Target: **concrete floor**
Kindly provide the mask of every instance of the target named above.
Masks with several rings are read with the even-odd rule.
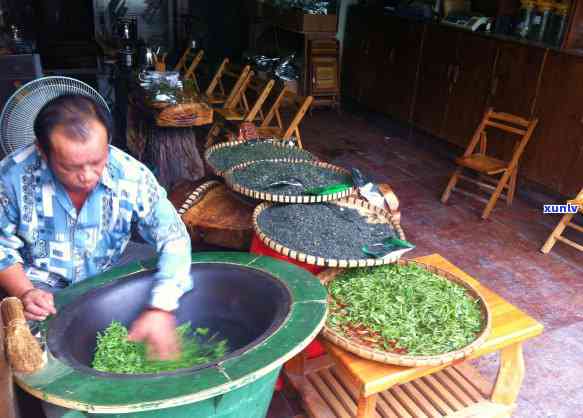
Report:
[[[545,325],[544,335],[525,343],[526,375],[514,417],[527,418],[551,417],[558,418],[583,417],[583,295],[583,253],[560,243],[556,244],[550,255],[543,255],[539,249],[559,220],[560,215],[542,215],[542,203],[555,203],[554,198],[519,180],[519,190],[513,206],[509,208],[501,201],[487,222],[479,218],[485,204],[455,193],[446,206],[438,200],[454,167],[452,160],[462,151],[450,147],[442,141],[405,128],[373,114],[346,111],[339,117],[335,112],[318,110],[305,118],[302,127],[304,147],[328,161],[348,168],[357,167],[377,181],[390,183],[401,202],[403,227],[408,239],[418,245],[411,257],[439,253]],[[270,418],[289,418],[302,414],[298,401],[277,392],[268,413]],[[497,369],[497,355],[490,355],[475,362],[484,376],[494,379]],[[583,237],[567,234],[582,243]]]

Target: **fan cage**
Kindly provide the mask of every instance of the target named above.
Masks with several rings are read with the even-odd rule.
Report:
[[[110,108],[104,98],[93,88],[87,84],[74,78],[59,76],[50,76],[34,80],[22,86],[9,98],[0,115],[0,146],[3,153],[2,157],[31,144],[35,141],[35,137],[33,128],[35,118],[45,104],[57,97],[67,94],[80,94],[93,98],[109,112]]]

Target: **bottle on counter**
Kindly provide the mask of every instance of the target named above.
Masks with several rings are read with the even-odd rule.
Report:
[[[129,44],[127,44],[119,51],[120,59],[119,61],[122,66],[128,69],[130,69],[134,67],[134,48]]]
[[[535,4],[534,0],[521,0],[521,6],[519,14],[518,24],[516,25],[515,32],[516,35],[522,38],[526,38],[530,31],[531,24],[533,19],[533,15],[535,10]]]

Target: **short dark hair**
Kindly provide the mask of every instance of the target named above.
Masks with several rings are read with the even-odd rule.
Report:
[[[54,129],[58,126],[62,126],[65,130],[66,135],[72,139],[86,140],[88,135],[86,124],[91,120],[95,120],[101,123],[105,127],[109,141],[112,133],[112,122],[110,112],[92,98],[88,96],[77,94],[66,94],[51,100],[44,105],[38,114],[34,122],[34,131],[38,144],[48,157],[50,154],[50,137]]]

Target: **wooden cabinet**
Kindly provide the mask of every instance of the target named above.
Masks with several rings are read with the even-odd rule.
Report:
[[[343,95],[358,101],[362,101],[365,96],[365,92],[369,91],[374,85],[374,79],[375,73],[372,61],[371,48],[371,44],[373,44],[375,31],[370,29],[368,18],[358,13],[350,13],[347,19],[342,58],[342,77]]]
[[[497,110],[515,114],[526,118],[530,117],[534,108],[538,84],[547,50],[543,48],[524,45],[511,42],[497,42],[497,56],[492,78],[492,83],[487,104]]]
[[[549,51],[543,71],[534,113],[539,119],[539,123],[526,150],[522,166],[524,173],[527,177],[552,189],[568,196],[574,196],[583,185],[583,120],[583,58],[553,51]]]
[[[449,28],[435,25],[428,25],[425,33],[421,58],[417,92],[413,114],[413,123],[418,127],[436,136],[441,136],[447,108],[448,98],[451,91],[451,84],[460,32]]]
[[[339,73],[338,62],[338,41],[334,39],[324,39],[320,40],[314,40],[310,41],[309,66],[310,91],[313,96],[337,96],[340,90],[338,77]]]
[[[406,122],[410,121],[414,96],[423,36],[424,26],[392,16],[382,18],[381,25],[385,30],[381,37],[382,41],[377,51],[376,70],[376,85],[372,92],[371,107],[376,110],[390,115],[395,118]]]
[[[511,42],[497,42],[497,53],[496,62],[493,70],[487,106],[492,107],[498,111],[512,113],[527,118],[532,117],[537,95],[538,86],[547,50],[543,48],[524,45]],[[489,140],[489,148],[492,154],[500,158],[507,159],[512,155],[514,143],[513,135],[497,130],[490,133]]]
[[[561,51],[552,51],[543,47],[504,40],[435,24],[425,24],[369,11],[359,6],[352,6],[348,15],[343,54],[343,93],[369,108],[410,123],[414,126],[459,146],[464,149],[487,107],[525,117],[537,116],[540,120],[521,162],[521,175],[566,196],[575,195],[583,184],[583,57]],[[512,154],[514,142],[507,135],[491,132],[488,138],[488,146],[495,155],[506,159]]]
[[[423,49],[413,121],[417,126],[435,135],[440,136],[462,147],[466,146],[485,109],[491,74],[496,54],[495,42],[488,38],[435,25],[427,26],[423,45]]]
[[[457,47],[456,61],[453,65],[450,90],[444,124],[441,135],[449,141],[463,148],[469,143],[470,139],[482,117],[486,108],[486,101],[489,90],[491,77],[496,55],[496,43],[492,39],[472,34],[463,34],[459,39]]]

